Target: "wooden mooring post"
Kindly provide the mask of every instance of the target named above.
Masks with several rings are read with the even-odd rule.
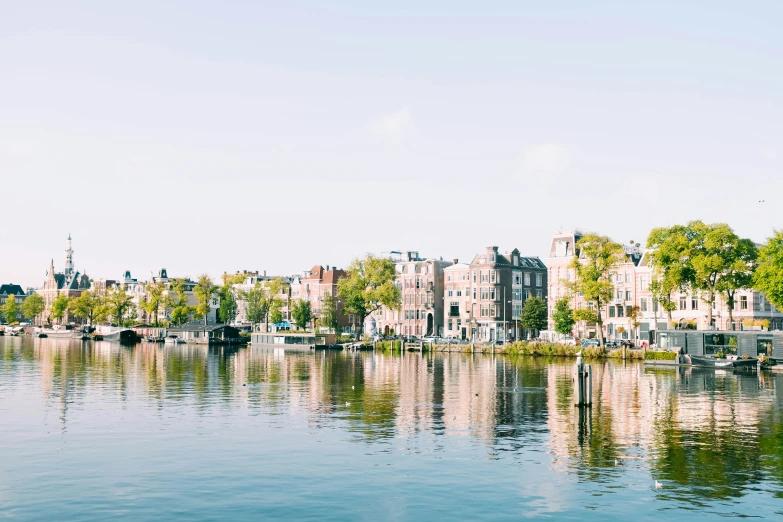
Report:
[[[577,356],[576,369],[574,381],[574,402],[575,406],[580,407],[585,406],[590,407],[592,404],[592,373],[590,364],[584,364],[582,356]]]

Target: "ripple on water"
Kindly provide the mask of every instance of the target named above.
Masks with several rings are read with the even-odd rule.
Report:
[[[160,520],[291,518],[434,518],[465,519],[539,517],[594,519],[713,519],[718,516],[780,517],[783,486],[783,375],[739,376],[705,372],[648,370],[635,364],[594,364],[594,405],[589,409],[573,408],[570,362],[478,356],[312,352],[279,355],[254,349],[225,350],[191,346],[164,348],[142,344],[130,348],[108,343],[75,343],[26,338],[0,338],[0,514],[21,519],[71,520],[105,518]]]

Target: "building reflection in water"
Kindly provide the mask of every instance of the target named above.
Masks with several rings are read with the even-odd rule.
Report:
[[[577,480],[594,481],[622,466],[643,467],[685,499],[739,497],[766,479],[783,486],[783,374],[742,375],[692,369],[651,369],[637,363],[593,362],[593,408],[573,407],[573,361],[462,354],[397,354],[308,351],[293,353],[261,348],[209,348],[205,346],[141,344],[129,348],[114,343],[22,338],[0,342],[0,378],[9,379],[33,367],[40,377],[40,394],[47,409],[56,408],[63,431],[67,430],[68,411],[98,394],[110,394],[123,403],[144,401],[162,410],[178,402],[192,407],[195,415],[219,416],[224,411],[245,409],[252,415],[291,415],[314,427],[339,427],[350,432],[357,442],[375,444],[397,440],[433,443],[437,452],[440,437],[461,437],[481,445],[490,459],[546,447],[554,470],[573,475]]]

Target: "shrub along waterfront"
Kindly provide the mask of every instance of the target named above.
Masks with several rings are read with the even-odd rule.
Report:
[[[574,346],[556,343],[549,343],[518,341],[504,346],[496,345],[475,344],[472,348],[470,344],[432,344],[432,350],[441,352],[486,353],[517,355],[568,357],[576,357],[579,352],[586,358],[622,358],[622,349],[616,349],[608,351],[600,347],[590,347]],[[394,341],[378,341],[375,346],[380,350],[401,350],[401,340]],[[643,359],[643,350],[636,350],[626,349],[626,359]],[[424,349],[429,351],[429,345],[425,342]]]
[[[675,360],[678,354],[674,352],[650,351],[645,352],[645,360]]]

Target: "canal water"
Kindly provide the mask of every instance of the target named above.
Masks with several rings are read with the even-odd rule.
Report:
[[[650,369],[640,364],[594,361],[594,406],[588,411],[573,407],[571,379],[573,361],[464,354],[396,354],[311,351],[296,353],[262,349],[140,344],[129,348],[115,343],[0,337],[0,517],[22,520],[217,520],[302,519],[339,520],[512,519],[546,517],[562,520],[715,520],[719,516],[783,520],[783,374],[739,375],[712,370]]]

